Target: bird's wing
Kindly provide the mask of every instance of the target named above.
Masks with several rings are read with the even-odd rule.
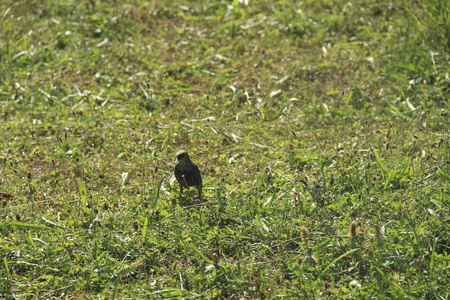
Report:
[[[194,176],[196,177],[200,184],[202,184],[202,181],[201,172],[197,165],[194,164]]]

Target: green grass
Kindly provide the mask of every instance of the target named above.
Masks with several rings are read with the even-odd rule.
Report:
[[[0,3],[0,190],[10,194],[1,194],[0,245],[0,299],[74,298],[205,298],[249,299],[258,298],[333,298],[448,299],[450,287],[450,142],[450,3],[446,1],[258,1],[138,1],[6,1]],[[195,201],[196,189],[177,200],[178,187],[172,178],[175,152],[186,148],[203,173],[205,199]]]

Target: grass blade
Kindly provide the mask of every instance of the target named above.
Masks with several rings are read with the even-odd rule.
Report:
[[[372,150],[375,156],[376,160],[378,166],[382,172],[382,175],[384,179],[386,172],[387,174],[387,170],[386,168],[382,162],[379,155],[378,151],[375,149]]]
[[[203,260],[209,264],[214,265],[214,262],[206,257],[200,250],[191,243],[188,243],[189,247],[200,256]]]
[[[445,172],[441,169],[438,169],[438,174],[443,178],[450,182],[450,174],[449,174]]]
[[[324,275],[325,272],[333,265],[346,256],[350,255],[350,254],[355,252],[359,250],[359,249],[355,248],[357,249],[353,249],[343,254],[337,258],[332,262],[321,272],[321,276]]]

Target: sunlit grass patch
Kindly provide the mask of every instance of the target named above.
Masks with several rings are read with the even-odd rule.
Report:
[[[0,235],[2,258],[0,272],[0,298],[91,297],[126,298],[368,298],[447,298],[450,160],[449,149],[449,67],[448,4],[441,1],[408,3],[370,2],[357,3],[217,1],[141,2],[9,1],[1,4],[0,59]],[[175,152],[185,148],[203,173],[203,199],[197,199],[195,188],[178,199],[178,184],[173,178]]]

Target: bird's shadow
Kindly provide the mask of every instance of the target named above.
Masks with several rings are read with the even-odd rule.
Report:
[[[186,206],[190,206],[204,202],[208,202],[207,198],[204,198],[203,196],[199,199],[197,191],[194,189],[192,189],[188,191],[185,190],[181,198],[177,196],[172,198],[172,204],[175,205]]]
[[[196,191],[192,190],[193,191],[185,191],[181,197],[174,197],[173,201],[181,206],[189,206],[194,204],[199,201]]]

